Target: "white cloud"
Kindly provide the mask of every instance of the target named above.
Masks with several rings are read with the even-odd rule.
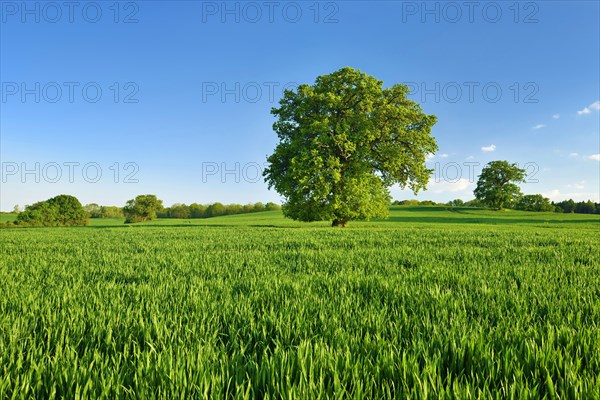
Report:
[[[444,153],[439,156],[442,158],[447,158],[449,155],[445,153]]]
[[[556,113],[558,114],[555,114],[551,117],[554,119],[558,119],[560,118],[560,114]]]
[[[544,124],[538,124],[534,126],[531,128],[535,130],[540,129],[546,127],[546,125]]]
[[[591,114],[591,110],[600,111],[600,101],[597,101],[584,108],[581,110],[577,111],[577,114],[580,115],[586,115]]]
[[[489,145],[491,146],[487,146],[481,147],[481,150],[485,152],[494,152],[496,150],[496,146],[493,144]]]
[[[429,184],[427,189],[433,193],[439,194],[440,193],[453,193],[465,191],[465,190],[474,185],[474,183],[470,182],[465,178],[461,178],[455,181],[443,181],[439,182],[431,181]]]
[[[466,159],[467,160],[473,160],[475,157],[473,155],[469,155]]]
[[[586,115],[591,113],[590,109],[587,107],[584,108],[584,109],[577,111],[577,114],[580,115]]]
[[[584,189],[585,187],[585,181],[581,181],[573,184],[566,185],[567,188],[571,188],[572,187],[576,189]]]
[[[600,154],[593,154],[589,156],[588,155],[588,159],[593,160],[600,161]]]
[[[435,158],[435,154],[431,153],[427,153],[429,154],[426,154],[426,161],[433,160],[431,159]]]
[[[575,157],[579,156],[579,153],[575,152],[573,152],[568,155],[571,157]]]
[[[559,189],[556,189],[541,193],[543,196],[548,198],[553,201],[560,201],[568,199],[572,199],[575,201],[584,201],[591,200],[595,202],[600,201],[600,194],[592,192],[579,192],[561,193]]]

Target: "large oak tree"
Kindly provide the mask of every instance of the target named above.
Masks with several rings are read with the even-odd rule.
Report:
[[[268,159],[269,165],[264,171],[265,181],[285,198],[283,210],[285,216],[302,221],[332,220],[332,226],[346,226],[349,221],[387,216],[390,200],[389,187],[397,183],[403,188],[408,187],[416,193],[425,187],[432,171],[425,166],[426,156],[439,148],[430,130],[436,122],[436,116],[425,114],[417,103],[406,98],[410,91],[406,85],[398,84],[383,89],[383,82],[358,70],[347,67],[330,74],[318,77],[313,85],[302,84],[295,91],[286,89],[278,107],[271,112],[279,119],[272,125],[280,140],[274,152]]]
[[[507,206],[509,207],[514,205],[518,198],[522,195],[519,187],[516,183],[525,182],[526,170],[519,168],[517,164],[501,160],[499,161],[491,161],[484,167],[479,177],[475,191],[474,190],[475,197],[489,207],[499,210]]]
[[[159,200],[156,195],[149,194],[145,195],[139,195],[134,199],[129,200],[123,209],[123,212],[126,218],[126,223],[131,223],[142,222],[152,220],[157,217],[157,213],[163,209],[163,204],[162,200]]]

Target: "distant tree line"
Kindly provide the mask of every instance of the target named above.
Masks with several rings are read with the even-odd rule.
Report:
[[[177,203],[165,208],[162,204],[162,200],[157,199],[155,195],[141,195],[127,202],[126,206],[122,208],[115,206],[103,206],[93,203],[82,206],[77,198],[67,195],[60,195],[50,199],[26,206],[24,211],[20,212],[14,222],[0,223],[0,227],[19,226],[82,226],[87,225],[88,218],[126,218],[126,223],[142,222],[157,218],[175,218],[179,219],[202,218],[267,211],[280,210],[281,206],[271,202],[264,204],[260,202],[245,205],[235,204],[229,204],[225,205],[219,202],[206,205],[195,203],[189,205]],[[504,206],[508,208],[525,211],[535,211],[588,214],[600,214],[600,203],[596,203],[590,200],[577,202],[571,199],[555,203],[540,194],[520,195]],[[466,201],[455,199],[446,203],[439,203],[429,200],[420,201],[414,200],[396,200],[391,204],[398,206],[441,206],[484,208],[491,207],[478,199]]]
[[[173,204],[171,207],[163,207],[162,200],[157,199],[155,195],[141,195],[129,201],[124,208],[114,207],[100,206],[94,203],[83,206],[89,218],[126,218],[128,222],[141,222],[158,218],[169,218],[184,219],[207,218],[228,215],[241,214],[267,211],[280,210],[281,206],[272,202],[264,203],[260,202],[243,205],[239,204],[224,204],[217,202],[210,204],[203,204],[193,203],[189,205],[178,203]]]
[[[176,218],[180,219],[201,218],[208,218],[227,215],[241,214],[268,211],[280,210],[281,206],[272,202],[264,203],[260,202],[245,205],[237,204],[223,204],[219,202],[212,203],[214,204],[205,205],[194,203],[189,205],[178,203],[174,204],[170,207],[164,208],[157,213],[158,218]]]
[[[9,221],[4,223],[0,223],[0,227],[19,226],[80,226],[87,225],[89,218],[125,218],[125,223],[133,223],[151,220],[157,218],[176,218],[180,219],[197,218],[207,218],[228,215],[260,212],[265,211],[281,210],[281,206],[272,202],[264,203],[260,202],[245,205],[235,204],[223,204],[219,202],[206,205],[194,203],[189,205],[177,203],[170,207],[163,207],[163,203],[154,194],[138,195],[135,199],[130,199],[124,207],[110,206],[103,206],[93,203],[82,206],[77,198],[67,195],[60,195],[45,201],[26,206],[24,211],[21,212],[17,205],[14,210],[18,215],[14,222]]]
[[[84,209],[89,219],[90,218],[123,218],[124,216],[122,207],[112,206],[101,206],[95,203],[91,203],[84,206]]]
[[[475,208],[480,207],[484,207],[480,200],[474,199],[466,202],[460,199],[457,199],[444,203],[435,202],[430,200],[425,200],[421,201],[414,199],[410,200],[395,200],[391,205],[410,206],[440,206],[473,207]]]
[[[557,212],[570,213],[593,214],[600,214],[600,203],[595,203],[590,200],[583,202],[585,201],[576,202],[571,199],[563,201],[556,203],[552,203],[555,207]]]
[[[517,198],[514,202],[507,204],[507,208],[524,211],[534,211],[547,212],[568,213],[595,214],[600,214],[600,203],[594,203],[592,200],[576,202],[571,199],[558,202],[552,202],[547,198],[540,194],[534,194],[532,195],[523,195]],[[461,199],[457,199],[444,203],[438,203],[428,200],[421,201],[417,200],[397,200],[392,203],[393,205],[416,206],[420,205],[425,206],[439,206],[462,207],[484,208],[487,207],[482,201],[475,199],[468,201],[464,201]]]

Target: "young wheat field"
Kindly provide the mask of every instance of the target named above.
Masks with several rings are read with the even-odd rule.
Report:
[[[21,228],[0,230],[0,399],[48,398],[103,399],[281,398],[292,399],[348,398],[554,398],[569,399],[600,398],[600,216],[492,211],[437,207],[393,207],[389,220],[351,223],[348,229],[332,229],[328,223],[304,224],[283,219],[279,211],[197,220],[159,220],[135,226],[124,226],[121,220],[93,220],[91,226],[75,228]]]

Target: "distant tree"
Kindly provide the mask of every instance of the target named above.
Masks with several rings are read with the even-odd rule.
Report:
[[[524,195],[520,197],[517,201],[515,208],[519,210],[528,211],[555,211],[555,206],[551,204],[549,199],[544,197],[540,194],[535,194],[533,195]]]
[[[195,218],[207,218],[227,215],[231,215],[281,209],[279,205],[272,203],[263,204],[259,202],[255,204],[248,204],[243,206],[235,203],[225,205],[219,202],[217,202],[207,206],[195,203],[188,206],[184,204],[176,203],[170,207],[159,210],[156,214],[158,218],[178,218],[182,219]]]
[[[126,223],[130,223],[141,222],[155,219],[157,217],[157,213],[163,208],[162,200],[157,199],[156,195],[147,194],[149,195],[138,195],[135,199],[129,200],[123,210],[123,212],[126,218]]]
[[[566,200],[556,203],[555,205],[561,209],[563,213],[574,213],[576,208],[576,203],[571,199],[567,200]]]
[[[422,201],[418,204],[425,206],[432,206],[437,205],[437,203],[433,201],[429,200],[425,200],[423,201]]]
[[[101,218],[123,218],[124,216],[123,210],[121,207],[113,206],[102,206],[101,209]]]
[[[206,206],[195,203],[193,203],[189,206],[190,212],[190,217],[193,218],[204,218],[205,216]]]
[[[575,213],[588,214],[594,214],[596,210],[595,209],[595,203],[590,200],[586,201],[582,201],[577,203],[576,202]]]
[[[271,211],[280,210],[281,208],[282,207],[277,204],[272,202],[269,202],[265,204],[265,211]]]
[[[83,207],[77,198],[69,195],[60,195],[53,198],[27,206],[26,210],[20,213],[17,217],[16,223],[19,225],[38,226],[83,226],[88,224],[87,215]]]
[[[85,204],[84,208],[89,218],[101,218],[102,216],[102,207],[95,203]]]
[[[225,215],[230,215],[241,214],[243,210],[243,206],[239,204],[230,204],[225,206]]]
[[[260,212],[265,211],[265,207],[263,203],[262,202],[258,202],[254,204],[253,212]]]
[[[525,181],[526,174],[525,170],[518,167],[516,163],[511,164],[507,161],[492,161],[484,167],[477,183],[477,186],[474,192],[476,198],[491,208],[498,209],[512,206],[517,198],[521,196],[520,188],[516,183]]]
[[[415,193],[426,186],[432,171],[425,166],[426,156],[439,148],[430,130],[436,122],[436,116],[423,113],[419,105],[406,97],[410,92],[407,86],[399,84],[383,89],[383,82],[347,66],[331,74],[318,77],[313,85],[300,85],[296,91],[286,90],[279,106],[271,111],[278,119],[273,126],[280,140],[274,152],[268,159],[269,165],[264,171],[265,181],[286,199],[282,210],[286,217],[302,221],[333,221],[332,226],[346,226],[348,221],[388,216],[391,195],[388,188],[395,184],[412,189]]]
[[[213,217],[225,215],[225,207],[222,203],[218,202],[215,202],[207,207],[206,212],[206,217],[211,218],[209,217]]]
[[[21,210],[18,204],[16,205],[15,205],[13,209],[13,213],[17,214],[21,212]]]
[[[456,199],[447,203],[447,205],[454,207],[460,207],[465,205],[465,202],[461,199]]]
[[[416,206],[420,204],[418,200],[412,199],[414,200],[407,200],[397,201],[397,205],[406,206]]]
[[[189,206],[180,203],[176,203],[171,206],[167,215],[171,218],[186,219],[191,217],[191,212]]]
[[[476,199],[472,199],[464,203],[465,208],[466,207],[479,208],[486,206],[485,205],[481,200]]]
[[[42,201],[27,206],[23,212],[19,213],[15,222],[19,225],[34,226],[56,226],[57,210],[52,207],[46,201]]]

